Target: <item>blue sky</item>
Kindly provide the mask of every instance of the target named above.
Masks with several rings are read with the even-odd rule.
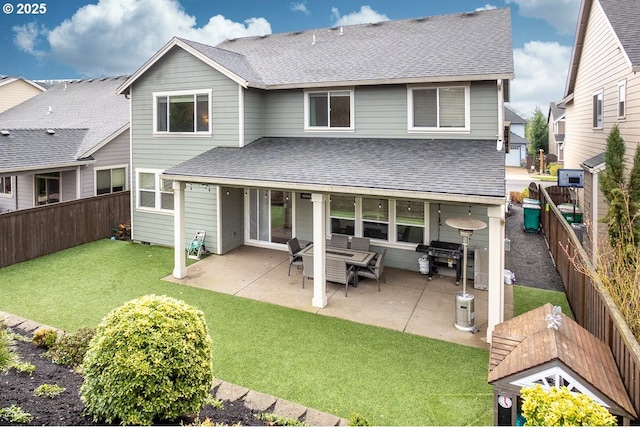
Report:
[[[271,0],[47,0],[38,3],[37,14],[31,3],[3,0],[3,11],[0,15],[0,75],[19,76],[34,80],[74,79],[129,74],[133,72],[175,35],[213,45],[227,38],[302,30],[470,11],[482,8],[509,7],[511,11],[516,79],[512,83],[511,107],[525,117],[530,116],[538,105],[546,115],[549,102],[562,98],[573,43],[580,0],[310,0],[303,1]]]

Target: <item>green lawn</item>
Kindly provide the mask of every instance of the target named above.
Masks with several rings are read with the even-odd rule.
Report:
[[[488,351],[457,345],[408,334],[309,313],[163,281],[173,268],[173,250],[166,248],[119,241],[102,240],[41,258],[0,269],[0,310],[15,314],[70,331],[86,326],[95,327],[110,310],[133,298],[151,293],[173,296],[201,309],[205,314],[214,345],[214,373],[217,378],[347,418],[356,412],[378,425],[493,425],[492,389],[487,383]],[[528,296],[528,306],[535,306],[535,296]]]

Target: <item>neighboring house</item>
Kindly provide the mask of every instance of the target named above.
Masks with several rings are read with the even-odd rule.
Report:
[[[504,111],[505,126],[510,126],[510,133],[508,141],[509,152],[506,154],[505,163],[506,166],[518,166],[516,167],[526,166],[527,147],[528,143],[525,134],[526,120],[513,111],[509,107],[505,106]]]
[[[571,169],[583,169],[585,173],[584,190],[578,192],[580,204],[584,212],[584,218],[591,226],[587,228],[590,241],[587,245],[594,253],[605,227],[598,221],[606,215],[607,206],[599,187],[599,175],[604,169],[604,155],[608,134],[616,123],[626,144],[627,171],[631,169],[632,161],[640,135],[640,10],[636,1],[614,0],[583,0],[580,12],[574,49],[569,70],[565,97],[563,101],[565,108],[566,123],[564,149],[564,167]]]
[[[556,155],[558,162],[563,162],[564,158],[564,146],[563,146],[565,138],[565,108],[551,101],[549,108],[547,119],[548,129],[548,133],[549,153]]]
[[[125,81],[127,77],[117,77],[61,83],[34,97],[0,114],[0,151],[4,154],[0,158],[0,211],[14,210],[112,192],[128,190],[129,174],[129,101],[116,93],[115,89]]]
[[[445,224],[447,218],[471,215],[486,222],[488,227],[473,234],[470,246],[489,249],[489,331],[503,319],[503,296],[505,172],[503,104],[514,72],[509,8],[226,40],[215,47],[178,38],[170,40],[117,90],[131,99],[133,240],[176,247],[174,277],[186,277],[185,248],[197,229],[206,231],[207,250],[221,255],[243,244],[286,250],[286,241],[293,237],[315,242],[314,307],[327,305],[324,261],[326,238],[333,233],[370,237],[375,250],[387,249],[386,265],[418,271],[417,246],[432,241],[462,242],[458,232]]]
[[[3,76],[5,77],[0,77],[0,114],[10,108],[23,102],[41,93],[46,90],[46,88],[35,82],[19,77]]]

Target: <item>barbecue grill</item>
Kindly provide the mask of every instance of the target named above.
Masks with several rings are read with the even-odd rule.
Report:
[[[416,248],[416,252],[427,253],[429,260],[429,267],[428,280],[432,279],[433,274],[438,272],[438,267],[444,265],[455,268],[456,274],[456,284],[459,284],[461,278],[462,270],[463,246],[459,243],[452,243],[433,240],[427,247],[427,245],[419,244]]]

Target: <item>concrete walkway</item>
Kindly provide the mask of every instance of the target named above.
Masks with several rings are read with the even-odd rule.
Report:
[[[216,399],[233,401],[242,400],[248,408],[263,412],[273,408],[270,412],[281,417],[303,420],[310,425],[325,426],[344,426],[348,425],[348,420],[282,399],[261,393],[230,383],[216,379],[213,386],[213,394]],[[18,316],[0,311],[0,319],[4,319],[4,324],[13,329],[19,329],[29,335],[42,328],[57,329]]]

